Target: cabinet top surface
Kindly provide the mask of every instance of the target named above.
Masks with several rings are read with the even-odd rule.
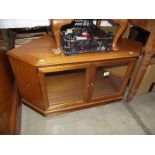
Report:
[[[121,39],[118,44],[120,49],[119,51],[114,51],[106,53],[88,53],[71,56],[66,56],[62,53],[59,55],[55,55],[52,53],[52,49],[56,47],[55,42],[52,36],[46,35],[42,37],[27,44],[11,50],[8,53],[8,55],[15,58],[25,62],[34,66],[45,66],[54,65],[75,63],[88,62],[106,60],[116,59],[127,58],[138,57],[140,53],[141,49],[141,43],[139,42],[134,41],[126,39]]]

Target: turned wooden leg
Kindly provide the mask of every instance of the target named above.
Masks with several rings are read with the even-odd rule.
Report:
[[[65,24],[69,24],[75,19],[53,19],[51,22],[51,27],[54,37],[54,38],[56,42],[56,47],[57,48],[53,49],[53,51],[55,54],[60,54],[62,52],[61,45],[60,37],[60,33],[62,26],[67,25]]]
[[[152,55],[153,54],[147,53],[146,53],[142,60],[140,68],[134,80],[132,87],[129,92],[128,96],[127,97],[127,102],[130,102],[136,94],[138,88],[140,84],[147,69],[151,59]]]
[[[113,39],[112,46],[112,50],[116,51],[119,50],[118,44],[117,46],[118,41],[122,35],[123,33],[126,29],[128,24],[128,20],[126,19],[112,19],[113,22],[117,24],[116,31]],[[102,20],[98,19],[96,23],[97,26],[99,27],[101,23]]]
[[[147,69],[149,64],[150,64],[150,61],[153,55],[154,50],[155,46],[155,34],[151,33],[148,39],[147,43],[145,47],[145,54],[142,60],[140,68],[138,71],[133,83],[129,91],[129,93],[127,97],[127,102],[130,102],[136,94],[138,88],[140,84]]]
[[[120,49],[119,48],[117,44],[118,41],[123,33],[126,29],[128,24],[128,20],[126,19],[112,19],[115,24],[116,22],[117,26],[116,31],[113,39],[112,46],[112,50],[116,51]]]

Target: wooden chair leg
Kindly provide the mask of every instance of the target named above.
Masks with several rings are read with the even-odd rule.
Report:
[[[129,93],[127,97],[127,102],[130,102],[136,94],[138,88],[140,84],[147,69],[149,64],[150,64],[150,59],[151,61],[152,54],[148,53],[145,53],[145,55],[142,60],[140,68],[135,78],[132,86],[129,91]]]
[[[154,50],[155,34],[153,33],[151,33],[148,39],[147,43],[145,47],[145,55],[144,55],[139,69],[132,85],[132,86],[129,91],[127,98],[127,102],[130,102],[136,94],[138,88],[140,84],[147,69],[149,64],[150,64],[151,59],[154,54]]]
[[[53,51],[55,54],[60,54],[62,52],[60,38],[60,33],[62,26],[67,25],[65,24],[69,24],[75,19],[53,19],[51,22],[51,29],[53,33],[55,41],[56,41],[56,47],[57,48],[53,49]]]
[[[116,51],[119,50],[118,44],[117,46],[118,41],[123,33],[126,29],[128,24],[128,20],[126,19],[113,19],[113,23],[114,21],[117,25],[116,31],[114,37],[112,45],[112,50]]]
[[[126,19],[112,19],[113,22],[117,24],[116,30],[113,40],[112,46],[112,50],[116,51],[119,50],[118,44],[117,46],[118,41],[122,35],[123,33],[126,29],[128,25],[128,20]],[[99,27],[102,21],[103,20],[98,19],[96,25]]]

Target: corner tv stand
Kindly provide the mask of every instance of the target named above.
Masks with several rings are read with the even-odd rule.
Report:
[[[46,35],[26,45],[19,47],[8,52],[9,59],[14,73],[19,91],[23,102],[30,107],[45,116],[56,114],[94,106],[106,104],[123,98],[128,82],[136,61],[140,54],[141,48],[141,43],[134,41],[126,39],[120,39],[118,43],[119,47],[119,51],[113,51],[106,53],[88,53],[71,56],[66,56],[62,53],[59,55],[55,55],[52,53],[52,49],[57,47],[54,39],[51,35]]]

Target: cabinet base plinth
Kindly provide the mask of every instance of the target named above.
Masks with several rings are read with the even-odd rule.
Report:
[[[22,98],[22,100],[24,103],[25,104],[41,114],[41,115],[46,116],[51,116],[64,113],[67,112],[69,112],[82,109],[89,108],[96,106],[108,104],[112,102],[115,102],[120,100],[124,97],[122,96],[120,96],[115,98],[103,100],[98,101],[90,102],[75,104],[71,104],[65,105],[67,104],[54,106],[49,106],[49,108],[45,110],[43,110],[24,100]]]

